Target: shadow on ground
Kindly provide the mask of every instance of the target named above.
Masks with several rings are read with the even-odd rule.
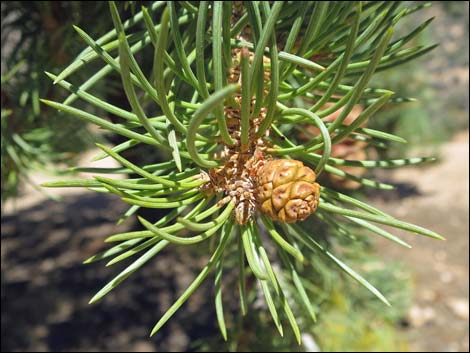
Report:
[[[164,251],[148,263],[97,304],[89,305],[88,300],[127,264],[118,264],[107,269],[102,263],[82,265],[83,260],[104,248],[103,239],[110,234],[128,230],[129,226],[116,226],[114,222],[125,206],[108,195],[81,194],[65,197],[63,202],[46,201],[16,214],[2,218],[1,317],[2,329],[1,351],[187,351],[191,341],[202,336],[220,335],[216,329],[212,305],[204,305],[204,300],[213,300],[209,288],[202,287],[154,338],[148,339],[150,329],[190,282],[196,270],[202,267],[207,259],[191,259],[186,257],[193,255],[171,250]]]

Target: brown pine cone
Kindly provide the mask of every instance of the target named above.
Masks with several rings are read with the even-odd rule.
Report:
[[[320,191],[320,185],[315,182],[316,176],[315,172],[308,167],[304,166],[301,161],[285,159],[277,159],[266,162],[260,169],[258,175],[257,201],[260,206],[262,211],[268,215],[274,220],[278,220],[290,223],[305,219],[317,209],[319,201]]]

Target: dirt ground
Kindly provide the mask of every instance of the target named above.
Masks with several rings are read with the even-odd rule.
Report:
[[[413,196],[397,199],[387,199],[383,193],[382,198],[372,199],[373,204],[400,219],[432,229],[445,237],[447,241],[438,241],[419,236],[414,236],[404,231],[390,230],[411,244],[413,248],[407,251],[381,238],[376,241],[376,248],[385,258],[399,260],[406,264],[412,273],[414,285],[414,302],[404,323],[404,329],[410,341],[411,349],[415,351],[459,351],[464,352],[469,350],[469,170],[469,139],[468,131],[458,135],[441,149],[442,161],[423,168],[405,168],[391,172],[391,182],[406,189],[405,185],[412,186]]]

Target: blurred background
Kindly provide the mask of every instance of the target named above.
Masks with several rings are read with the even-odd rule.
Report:
[[[113,136],[104,136],[96,129],[40,105],[37,98],[64,99],[64,91],[52,85],[42,71],[58,72],[85,47],[71,27],[74,23],[96,38],[112,27],[111,19],[101,15],[108,11],[106,2],[35,2],[2,2],[1,102],[2,106],[1,167],[2,216],[1,221],[1,351],[8,351],[345,351],[469,351],[469,137],[468,133],[469,109],[469,2],[436,2],[406,19],[399,30],[404,32],[434,16],[434,21],[416,40],[423,45],[439,43],[438,47],[425,56],[376,77],[381,86],[418,100],[384,109],[373,121],[373,126],[403,136],[409,143],[392,147],[387,157],[438,156],[438,162],[418,167],[374,171],[373,177],[396,186],[394,191],[353,190],[381,209],[401,219],[433,230],[447,238],[445,243],[393,230],[414,247],[406,250],[378,237],[370,237],[370,243],[346,253],[349,262],[388,297],[393,304],[390,309],[372,298],[366,291],[319,262],[317,271],[321,276],[315,301],[318,317],[317,325],[303,324],[303,347],[297,347],[289,331],[280,339],[262,304],[255,302],[249,317],[237,321],[236,303],[226,304],[235,314],[229,333],[229,343],[223,342],[218,331],[213,306],[213,288],[210,280],[198,290],[157,336],[148,339],[149,329],[185,288],[208,258],[196,250],[169,248],[97,304],[88,305],[89,298],[119,271],[100,264],[83,265],[82,261],[107,247],[102,243],[106,236],[139,227],[130,219],[117,227],[116,222],[127,207],[112,196],[76,189],[43,190],[38,186],[41,182],[62,179],[70,165],[94,166],[90,159],[98,153],[93,147],[93,141],[113,140]],[[118,99],[111,78],[101,87],[108,100]],[[88,73],[97,71],[92,64],[75,79],[81,83]],[[131,1],[121,5],[123,11],[134,11]],[[104,158],[99,166],[112,165],[113,161]]]

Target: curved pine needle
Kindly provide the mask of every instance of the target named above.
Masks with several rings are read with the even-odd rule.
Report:
[[[247,300],[246,285],[245,262],[245,257],[243,245],[242,238],[240,234],[238,234],[238,242],[237,247],[238,251],[238,255],[239,273],[238,282],[240,301],[240,308],[243,317],[247,314]]]
[[[179,120],[175,115],[168,102],[163,71],[164,59],[164,55],[161,54],[166,51],[169,28],[169,8],[165,8],[162,15],[161,22],[161,26],[157,43],[157,45],[154,51],[154,60],[156,80],[156,91],[162,111],[175,129],[181,133],[185,134],[187,133],[187,129]]]
[[[284,1],[276,1],[273,6],[270,12],[266,22],[262,30],[259,41],[256,45],[256,47],[252,65],[250,69],[250,75],[253,79],[251,83],[251,90],[252,92],[256,91],[256,86],[263,86],[263,75],[260,75],[262,68],[263,57],[266,46],[273,33],[276,21],[283,6]],[[262,97],[257,95],[255,99],[262,99]]]
[[[249,266],[256,277],[260,280],[267,280],[267,276],[262,269],[258,258],[255,252],[255,244],[253,238],[254,237],[253,232],[253,224],[241,225],[241,235],[245,253]]]
[[[252,100],[251,89],[251,80],[249,72],[249,50],[244,46],[241,50],[241,61],[240,65],[241,67],[241,111],[240,134],[240,138],[242,146],[248,146],[250,123],[250,109]]]
[[[381,236],[398,244],[407,248],[411,248],[411,245],[408,244],[392,234],[384,230],[361,219],[356,218],[347,216],[345,216],[346,218],[359,225]]]
[[[288,53],[293,51],[294,46],[298,37],[303,21],[305,12],[300,10],[298,15],[295,19],[290,30],[284,46],[284,51]],[[286,61],[282,61],[279,66],[280,77],[282,82],[292,71],[291,67]]]
[[[91,47],[87,47],[78,55],[76,60],[60,73],[60,74],[54,81],[54,85],[63,79],[64,79],[75,71],[79,69],[82,63],[80,59],[91,53],[93,51]],[[125,21],[123,24],[124,29],[127,29],[139,23],[142,19],[143,13],[139,12],[131,18]],[[96,42],[98,45],[102,45],[116,37],[117,32],[116,29],[113,29],[98,39]],[[155,1],[150,7],[150,11],[153,12],[165,4],[165,1]]]
[[[168,188],[161,184],[153,184],[132,182],[124,180],[118,179],[114,179],[97,176],[93,177],[99,181],[116,187],[121,188],[136,190],[153,190],[157,192],[152,195],[161,195],[175,193],[200,186],[200,185],[204,184],[204,181],[197,181],[190,183],[183,183],[179,184],[176,188]]]
[[[152,336],[159,331],[159,330],[184,303],[193,293],[199,286],[207,276],[212,269],[223,253],[231,234],[232,222],[227,222],[221,233],[220,241],[215,251],[211,257],[208,263],[188,288],[184,292],[175,303],[171,306],[157,323],[152,330],[150,336]]]
[[[121,163],[124,166],[130,169],[134,172],[140,175],[145,178],[169,187],[174,187],[178,185],[178,183],[173,181],[168,180],[162,177],[157,176],[148,172],[132,163],[126,159],[105,146],[100,144],[96,145],[114,159]]]
[[[215,88],[215,95],[223,89],[225,73],[223,62],[222,39],[223,1],[216,1],[213,3],[213,7],[212,37],[213,61],[214,90]],[[225,144],[229,145],[233,145],[235,142],[230,135],[228,131],[223,106],[221,101],[216,101],[213,108],[215,114],[220,134]]]
[[[182,190],[175,193],[170,193],[170,196],[158,197],[153,196],[161,196],[156,193],[152,192],[151,193],[152,196],[140,196],[145,195],[148,193],[136,192],[130,193],[130,191],[119,190],[123,196],[144,202],[159,203],[163,204],[186,200],[191,197],[200,194],[200,190],[192,188],[188,190]],[[103,182],[103,186],[107,187],[111,185]]]
[[[279,246],[285,251],[294,257],[300,262],[304,262],[304,257],[302,253],[284,239],[276,230],[272,222],[269,218],[262,214],[261,217],[262,221],[269,233]]]
[[[283,228],[292,230],[290,234],[294,235],[298,240],[314,251],[316,249],[332,260],[332,261],[355,280],[366,288],[372,293],[379,299],[387,305],[390,306],[390,304],[386,298],[378,290],[362,277],[323,247],[322,245],[317,242],[297,225],[289,225],[287,226],[283,225],[282,224]]]
[[[146,238],[151,237],[155,237],[155,233],[148,231],[136,231],[130,232],[116,234],[109,237],[105,239],[105,242],[109,242],[124,241],[132,239]],[[173,209],[173,210],[158,220],[154,225],[154,226],[158,227],[163,226],[168,223],[174,219],[184,211],[189,206],[185,205],[178,208]],[[210,215],[202,213],[198,214],[211,200],[213,198],[208,198],[204,199],[187,214],[184,218],[190,218],[196,215],[195,218],[200,220]],[[176,231],[180,230],[183,228],[175,229],[174,225],[171,227]],[[168,227],[165,228],[162,229],[168,230]]]
[[[387,45],[391,38],[393,34],[393,28],[389,28],[383,37],[380,42],[366,70],[358,82],[355,86],[353,93],[350,99],[338,117],[329,127],[328,130],[331,132],[335,130],[344,121],[355,105],[359,99],[363,92],[367,84],[370,80],[382,57]]]
[[[126,259],[133,256],[138,253],[161,241],[161,238],[155,237],[154,237],[125,252],[117,256],[111,260],[107,262],[105,266],[108,267]]]
[[[89,302],[89,304],[93,304],[99,300],[115,288],[122,282],[138,269],[151,259],[166,246],[170,243],[164,240],[163,240],[156,244],[149,250],[130,265],[106,285],[99,291],[93,297]]]
[[[278,56],[277,41],[273,32],[271,40],[270,53],[270,88],[267,99],[267,105],[266,107],[267,111],[266,116],[263,120],[258,130],[257,135],[262,137],[271,126],[275,116],[277,112],[277,101],[279,92],[280,74],[280,68],[279,63]],[[258,115],[261,105],[262,104],[256,104],[254,111],[254,116]],[[262,101],[257,99],[255,103],[258,103]],[[264,75],[263,78],[264,81]]]
[[[102,184],[95,180],[91,180],[91,179],[87,180],[83,179],[84,180],[76,180],[60,181],[48,182],[40,184],[41,187],[55,187],[53,188],[62,187],[86,187],[84,188],[93,187],[98,187]]]
[[[225,341],[227,341],[227,331],[225,322],[223,309],[222,290],[223,259],[222,257],[218,259],[215,265],[215,281],[214,285],[215,291],[215,304],[217,320],[221,333]]]
[[[419,234],[433,238],[441,240],[446,240],[442,236],[432,231],[426,229],[406,222],[400,221],[390,217],[385,217],[378,215],[374,215],[341,208],[325,202],[320,201],[319,206],[322,209],[326,211],[352,217],[374,222],[383,224],[402,229]]]
[[[267,280],[262,280],[258,279],[258,282],[260,285],[265,298],[266,304],[270,313],[274,323],[281,337],[283,337],[284,336],[282,323],[281,322],[273,299],[271,293],[269,289],[268,282]]]
[[[332,189],[321,186],[321,194],[335,199],[352,205],[373,214],[381,215],[381,216],[393,218],[384,212],[366,203],[344,194]]]
[[[101,260],[115,255],[137,244],[142,240],[140,239],[131,239],[126,241],[112,247],[106,250],[96,254],[83,261],[83,264],[86,264]]]
[[[165,145],[161,145],[153,138],[133,131],[119,126],[108,121],[91,114],[79,109],[71,107],[62,103],[60,103],[44,99],[40,99],[41,102],[52,107],[53,108],[67,113],[94,124],[103,128],[107,130],[140,142],[165,148]]]
[[[295,316],[292,311],[285,295],[282,287],[271,265],[267,254],[264,248],[259,244],[258,249],[259,253],[269,277],[276,294],[281,302],[286,315],[291,326],[294,334],[296,338],[298,345],[301,345],[301,339],[300,330],[296,321]]]
[[[206,100],[209,96],[209,92],[207,86],[205,70],[204,48],[205,47],[206,22],[209,3],[208,1],[200,1],[197,18],[196,37],[196,72],[199,85],[199,91],[202,97]]]
[[[215,226],[208,230],[198,235],[190,237],[182,237],[176,236],[166,232],[162,229],[156,227],[142,217],[138,217],[143,226],[157,235],[166,240],[172,243],[183,245],[189,245],[198,243],[203,241],[207,239],[211,236],[226,222],[230,215],[230,214],[234,207],[234,203],[230,203],[220,215],[214,220]]]
[[[310,46],[311,43],[315,40],[319,33],[322,25],[325,19],[329,5],[329,2],[316,2],[313,9],[306,32],[302,39],[302,42],[297,52],[298,55],[302,56]]]
[[[170,26],[174,44],[179,63],[181,64],[183,70],[186,74],[189,79],[192,86],[199,88],[198,81],[192,70],[188,61],[187,56],[184,50],[183,43],[180,33],[181,32],[179,27],[177,14],[176,11],[176,7],[174,2],[168,2],[169,14]],[[204,94],[204,89],[200,93],[202,97]]]
[[[109,174],[130,174],[134,172],[131,169],[119,167],[115,168],[85,167],[74,167],[69,170],[76,172],[88,173]],[[142,167],[142,169],[148,172],[152,172],[158,175],[167,170],[175,167],[174,161],[169,161],[165,162],[153,164],[150,164]],[[110,156],[103,152],[106,158]],[[115,152],[120,152],[114,149],[111,149]]]
[[[186,146],[191,157],[195,163],[202,167],[209,168],[217,167],[218,162],[204,160],[197,151],[196,148],[195,142],[197,130],[204,119],[218,105],[220,101],[224,99],[238,90],[240,86],[235,84],[231,84],[216,92],[212,95],[197,109],[192,118],[189,126],[186,141]]]
[[[344,138],[351,132],[360,127],[360,125],[364,122],[384,105],[390,98],[394,94],[390,92],[384,94],[362,112],[351,124],[347,126],[343,126],[340,124],[336,124],[336,128],[341,127],[341,131],[333,137],[332,142],[337,143],[341,141]],[[332,131],[336,121],[328,127],[329,131]]]
[[[350,34],[348,38],[346,47],[342,55],[341,62],[332,81],[329,86],[327,90],[317,102],[312,106],[311,111],[315,112],[325,104],[329,101],[332,95],[343,78],[347,68],[347,66],[353,53],[356,42],[356,38],[359,30],[359,22],[362,10],[360,1],[357,6],[357,10],[350,30]],[[302,53],[301,51],[303,47],[298,51]],[[311,40],[308,37],[307,40]]]
[[[436,157],[417,157],[401,159],[385,160],[349,160],[338,158],[331,157],[328,159],[328,163],[335,166],[348,166],[368,168],[385,168],[389,169],[415,165],[436,161]],[[320,160],[322,156],[314,153],[310,153],[309,156],[316,160]]]
[[[322,140],[323,148],[324,148],[322,157],[319,161],[315,169],[315,172],[318,176],[323,170],[330,157],[331,149],[331,140],[329,132],[322,120],[315,114],[305,109],[297,108],[291,108],[283,111],[282,113],[283,115],[296,114],[304,116],[308,118],[319,128]],[[304,150],[308,150],[309,142],[306,146],[297,146],[303,148]]]
[[[316,321],[316,316],[315,311],[307,293],[303,285],[300,277],[292,263],[291,263],[289,258],[285,255],[283,250],[278,248],[278,253],[283,263],[287,268],[292,278],[294,284],[298,292],[303,304],[307,310],[308,313],[313,323],[317,322]]]
[[[119,37],[119,47],[120,59],[119,61],[121,69],[121,76],[124,90],[133,111],[136,115],[142,125],[150,135],[154,138],[161,144],[165,144],[165,140],[163,136],[152,126],[143,109],[139,101],[133,85],[131,81],[131,76],[129,64],[130,59],[128,56],[127,43],[125,37],[123,33],[120,33],[118,39]],[[178,164],[178,161],[175,162]]]

